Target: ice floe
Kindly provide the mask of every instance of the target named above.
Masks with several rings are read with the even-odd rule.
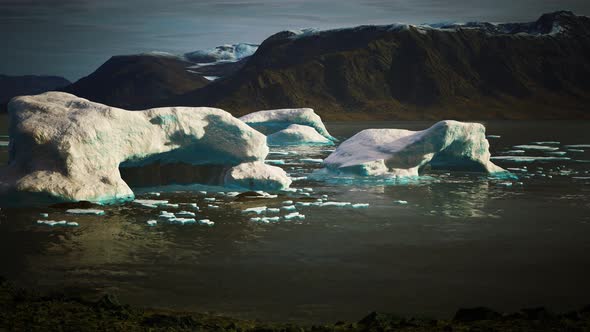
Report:
[[[526,150],[530,150],[549,151],[554,151],[559,150],[559,148],[550,146],[536,145],[517,145],[512,147],[515,149]]]

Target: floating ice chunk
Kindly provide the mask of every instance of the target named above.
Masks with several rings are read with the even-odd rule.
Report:
[[[208,208],[212,209],[216,209],[221,208],[217,205],[208,204],[208,206],[207,204]]]
[[[0,147],[8,147],[9,145],[9,141],[0,141]]]
[[[351,206],[353,204],[349,202],[341,202],[329,201],[327,202],[320,203],[322,207],[328,206],[343,207]]]
[[[159,205],[163,207],[178,208],[179,206],[179,204],[173,203],[166,203]]]
[[[514,184],[511,182],[502,182],[495,184],[498,186],[510,187]]]
[[[307,207],[312,205],[312,203],[310,202],[298,202],[297,201],[296,206],[300,206]]]
[[[532,142],[532,144],[541,145],[558,145],[562,142],[556,141],[535,141],[537,142]]]
[[[213,226],[215,223],[214,222],[209,220],[210,219],[202,219],[197,222],[200,222],[198,223],[202,225]]]
[[[294,205],[285,205],[287,206],[282,206],[281,209],[287,211],[292,211],[296,210],[296,206]]]
[[[367,203],[355,203],[357,204],[352,204],[352,208],[368,208],[369,206],[369,204]]]
[[[293,124],[284,129],[271,134],[267,136],[267,142],[269,146],[305,145],[333,145],[334,143],[329,139],[317,132],[315,128],[303,125]]]
[[[207,191],[199,191],[200,194],[206,195],[207,193]]]
[[[149,192],[148,195],[150,195],[158,197],[161,195],[159,192]]]
[[[494,160],[498,160],[516,162],[529,162],[542,161],[540,162],[549,161],[559,161],[570,160],[570,158],[568,157],[548,157],[550,156],[545,157],[523,156],[494,156],[489,159]]]
[[[217,200],[213,197],[207,197],[203,199],[206,201],[209,202],[214,202]]]
[[[298,177],[291,177],[291,180],[294,181],[299,181],[308,179],[308,177],[306,176],[302,176]]]
[[[555,151],[559,149],[560,148],[555,147],[539,145],[517,145],[512,147],[515,149],[530,150],[549,151]]]
[[[524,168],[505,168],[510,171],[521,172],[528,172],[528,169]]]
[[[566,148],[590,148],[590,144],[575,144],[573,145],[565,145]]]
[[[251,162],[247,163],[243,163],[230,169],[226,174],[225,179],[226,186],[238,187],[253,190],[251,189],[277,190],[282,190],[289,187],[292,181],[289,178],[284,170],[279,167],[268,165],[263,162]]]
[[[37,224],[41,224],[51,226],[65,226],[67,225],[67,221],[63,220],[59,221],[49,220],[37,220]]]
[[[192,212],[188,211],[181,211],[175,214],[176,216],[187,217],[194,217],[196,214]]]
[[[423,131],[413,131],[397,129],[367,129],[358,133],[344,142],[331,154],[324,161],[325,167],[335,175],[380,176],[415,177],[419,175],[419,170],[425,166],[430,165],[433,169],[444,170],[474,171],[492,173],[506,172],[502,169],[490,162],[489,143],[485,137],[485,127],[478,123],[465,123],[454,121],[444,120]]]
[[[73,227],[77,227],[80,225],[76,222],[68,222],[67,221],[66,226]]]
[[[286,156],[290,154],[288,151],[271,151],[270,150],[269,155],[279,155]]]
[[[267,208],[266,211],[268,213],[278,213],[280,212],[280,208]]]
[[[192,224],[196,223],[196,219],[192,218],[182,218],[174,217],[176,218],[171,218],[167,220],[171,223],[181,224],[183,225],[188,224]]]
[[[188,207],[189,206],[196,210],[199,210],[199,208],[197,204],[198,203],[188,203]]]
[[[242,210],[242,213],[246,214],[251,213],[261,214],[265,212],[266,212],[267,208],[266,206],[261,206],[259,207],[253,207]]]
[[[285,165],[285,160],[275,159],[268,159],[264,161],[266,162],[264,163],[275,165]]]
[[[408,204],[408,201],[404,200],[394,200],[393,202],[397,204],[399,204],[403,205]]]
[[[152,227],[157,225],[157,220],[149,220],[146,222],[148,226]]]
[[[280,217],[276,216],[277,217],[263,217],[262,220],[267,223],[270,222],[276,222],[280,221]]]
[[[175,218],[175,214],[167,211],[161,211],[159,217],[159,218],[164,219],[170,219]]]
[[[303,215],[298,212],[293,212],[288,214],[283,217],[286,220],[290,220],[297,219],[301,220],[305,219],[305,215]]]
[[[304,158],[299,161],[303,163],[315,164],[319,164],[323,163],[323,159],[311,158]]]
[[[501,136],[499,135],[487,135],[486,138],[490,138],[494,139],[501,138]]]
[[[65,213],[73,214],[92,215],[103,215],[105,214],[104,210],[94,209],[69,209],[65,211],[67,212]]]
[[[566,152],[562,151],[548,151],[550,152],[546,152],[546,154],[551,155],[557,156],[561,156],[566,155]]]
[[[577,177],[571,177],[572,179],[579,180],[590,180],[590,177],[581,177],[575,176]]]
[[[569,149],[566,151],[570,152],[574,152],[581,153],[585,152],[585,150],[579,149]]]
[[[281,191],[286,192],[295,192],[298,190],[295,188],[284,188],[286,189],[282,189]]]
[[[306,187],[302,189],[303,191],[308,192],[313,192],[313,188],[307,187]]]
[[[230,197],[234,197],[240,194],[241,193],[237,192],[233,191],[234,192],[228,192],[227,191],[226,196]]]
[[[509,151],[504,151],[500,153],[502,154],[523,154],[527,151],[523,150],[507,150]]]
[[[145,207],[153,208],[157,208],[159,206],[166,204],[168,204],[168,200],[149,200],[141,199],[137,199],[133,201],[133,203],[141,205]]]
[[[329,196],[326,194],[324,194],[320,196],[322,197],[320,198],[324,199],[328,199]]]
[[[44,218],[48,218],[49,216],[49,214],[47,213],[40,213],[40,216]]]

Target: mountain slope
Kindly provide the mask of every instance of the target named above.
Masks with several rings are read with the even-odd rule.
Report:
[[[239,115],[255,110],[285,107],[313,107],[320,114],[329,119],[365,118],[370,119],[425,119],[456,118],[460,119],[523,118],[590,118],[590,18],[566,12],[557,12],[544,15],[536,22],[507,24],[471,23],[461,25],[425,26],[392,25],[388,26],[363,26],[355,28],[324,31],[282,32],[269,37],[236,74],[179,97],[168,100],[166,104],[210,106],[221,107]]]
[[[113,106],[129,109],[142,109],[152,107],[167,99],[207,85],[209,81],[200,75],[188,71],[187,67],[192,64],[179,57],[156,54],[142,54],[138,55],[118,56],[112,57],[94,72],[62,90],[90,100]]]
[[[36,76],[32,75],[18,76],[14,76],[0,75],[0,113],[6,111],[6,105],[13,97],[21,95],[30,95],[42,93],[47,91],[56,90],[72,83],[63,77],[53,76]]]

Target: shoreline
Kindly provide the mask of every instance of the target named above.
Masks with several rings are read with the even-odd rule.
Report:
[[[330,331],[474,331],[590,331],[590,304],[581,309],[562,313],[554,313],[542,307],[530,308],[513,313],[500,313],[485,307],[459,309],[453,318],[443,319],[435,319],[398,316],[394,314],[373,312],[356,322],[339,321],[331,324],[319,325],[308,325],[292,323],[268,322],[259,320],[237,319],[220,314],[191,312],[152,308],[141,308],[119,303],[115,295],[107,294],[95,301],[87,300],[58,292],[43,294],[36,291],[16,287],[9,281],[0,276],[0,331],[173,331],[281,331],[285,332]]]

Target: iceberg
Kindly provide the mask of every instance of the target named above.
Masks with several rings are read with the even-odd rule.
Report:
[[[296,206],[294,205],[284,205],[286,206],[282,206],[280,209],[287,211],[292,211],[296,210]]]
[[[157,220],[149,220],[146,222],[148,226],[152,227],[157,225]]]
[[[333,141],[323,136],[314,128],[309,126],[293,124],[284,129],[271,134],[267,136],[267,144],[271,146],[305,145],[334,145]]]
[[[280,144],[287,143],[287,145],[306,144],[305,140],[320,140],[318,134],[328,141],[321,140],[322,144],[330,144],[326,141],[334,142],[336,139],[329,134],[319,115],[316,114],[312,108],[299,108],[297,109],[282,109],[259,111],[242,116],[240,119],[255,129],[271,137],[270,141],[275,141],[275,144]],[[304,141],[297,142],[297,139],[303,139]],[[293,125],[299,125],[295,127],[290,127]]]
[[[214,222],[209,220],[210,219],[202,219],[197,222],[202,225],[213,226],[214,224]]]
[[[99,203],[113,203],[134,199],[134,194],[130,186],[136,187],[167,184],[200,183],[238,187],[245,189],[281,190],[289,186],[290,180],[283,170],[262,163],[269,151],[265,136],[223,110],[204,107],[164,107],[132,112],[96,103],[63,92],[48,92],[40,95],[15,97],[9,104],[10,128],[9,165],[0,170],[0,201],[22,203],[24,196],[31,199],[35,196],[49,202],[89,201]]]
[[[383,176],[414,177],[418,176],[421,170],[429,165],[432,169],[496,173],[507,172],[490,161],[489,143],[485,137],[485,127],[478,123],[465,123],[449,120],[445,120],[437,123],[425,130],[415,131],[396,129],[368,129],[362,131],[345,141],[331,154],[323,161],[325,168],[333,174],[343,174],[363,176]]]
[[[297,219],[301,220],[305,219],[305,215],[303,215],[298,212],[293,212],[288,214],[283,217],[286,220],[290,220]]]
[[[186,211],[180,211],[175,214],[176,216],[187,217],[194,217],[196,214],[194,212]]]
[[[242,213],[246,214],[251,213],[261,214],[265,212],[266,212],[267,208],[266,206],[262,206],[260,207],[253,207],[242,210]]]
[[[355,203],[357,204],[352,204],[352,208],[367,208],[369,207],[369,203]]]
[[[408,204],[408,201],[404,200],[394,200],[393,202],[397,204],[399,204],[403,205]]]

